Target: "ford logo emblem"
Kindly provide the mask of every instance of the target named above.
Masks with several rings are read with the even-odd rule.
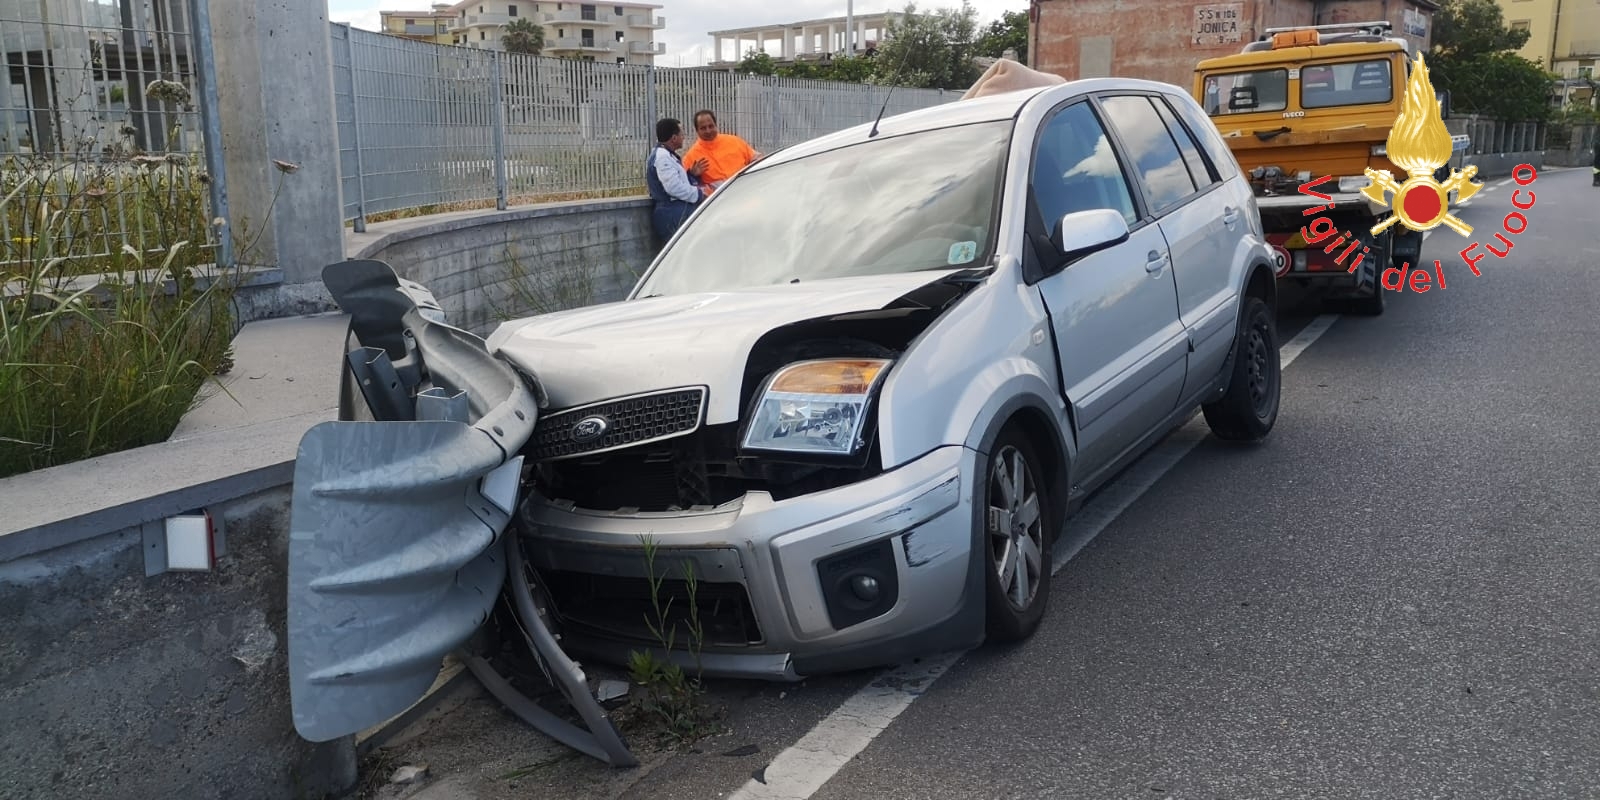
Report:
[[[572,427],[572,440],[578,443],[588,443],[600,439],[609,428],[609,422],[605,417],[596,415],[587,417],[580,420]]]

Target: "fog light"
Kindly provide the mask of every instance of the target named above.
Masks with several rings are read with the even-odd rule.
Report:
[[[877,599],[879,592],[878,580],[868,575],[857,575],[851,579],[851,587],[856,596],[863,601],[871,602]]]
[[[896,605],[898,598],[898,565],[891,539],[885,539],[830,556],[817,562],[817,574],[831,625],[839,631],[886,613]]]

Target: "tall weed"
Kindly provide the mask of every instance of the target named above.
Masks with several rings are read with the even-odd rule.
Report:
[[[227,369],[235,327],[232,303],[236,282],[231,269],[217,268],[209,241],[227,233],[222,219],[208,232],[204,193],[190,189],[205,182],[185,180],[186,158],[139,155],[130,163],[86,169],[82,162],[52,163],[40,160],[1,172],[6,190],[0,201],[0,217],[14,237],[0,245],[0,478],[164,441],[195,403],[202,383]],[[113,225],[103,205],[108,173],[95,170],[119,170],[125,195],[143,199],[121,205],[122,225]],[[295,165],[279,164],[279,187]],[[238,242],[241,257],[255,243]],[[110,227],[88,225],[97,218]]]

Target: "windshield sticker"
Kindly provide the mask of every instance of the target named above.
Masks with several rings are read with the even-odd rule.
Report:
[[[970,263],[976,256],[977,244],[972,241],[954,243],[949,250],[948,263],[952,265]]]

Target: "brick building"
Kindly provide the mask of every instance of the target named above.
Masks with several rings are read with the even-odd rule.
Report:
[[[1431,44],[1432,16],[1440,5],[1432,0],[1108,0],[1030,0],[1029,66],[1070,79],[1111,76],[1151,79],[1190,87],[1195,63],[1206,58],[1238,52],[1247,43],[1264,37],[1266,28],[1300,25],[1389,20],[1396,35],[1404,35],[1416,50],[1426,50]]]

